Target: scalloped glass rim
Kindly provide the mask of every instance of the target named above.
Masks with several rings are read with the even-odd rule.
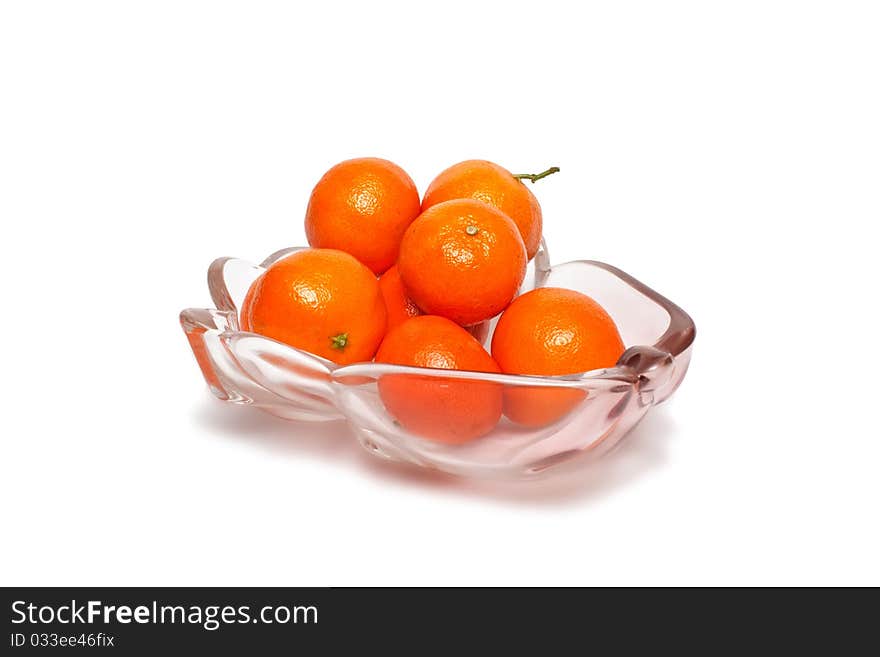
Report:
[[[238,305],[251,283],[267,266],[304,247],[287,248],[273,253],[258,266],[235,258],[217,258],[208,269],[208,287],[216,309],[185,309],[179,318],[204,376],[213,394],[224,401],[255,406],[285,419],[320,421],[347,418],[362,444],[372,452],[385,457],[469,476],[503,476],[532,475],[583,453],[599,455],[617,443],[652,407],[668,398],[680,384],[687,369],[695,333],[694,322],[681,308],[618,268],[597,261],[579,260],[551,267],[545,242],[530,264],[522,290],[551,285],[575,288],[595,298],[614,318],[628,347],[614,368],[550,377],[427,369],[370,362],[341,366],[291,346],[239,329]],[[496,443],[495,450],[475,450],[468,445],[450,446],[407,433],[385,410],[375,391],[378,380],[388,374],[415,374],[440,381],[473,380],[492,382],[507,388],[559,388],[583,390],[583,404],[551,426],[525,430],[505,420],[486,437],[473,442]],[[578,420],[583,433],[561,439]],[[495,321],[484,326],[484,344],[488,344]],[[616,402],[606,407],[599,400]],[[535,449],[546,443],[552,449]]]

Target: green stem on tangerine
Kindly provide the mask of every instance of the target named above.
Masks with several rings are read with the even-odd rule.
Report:
[[[348,333],[341,333],[337,335],[330,338],[331,342],[331,348],[339,350],[344,350],[347,345],[348,341]]]
[[[560,167],[553,166],[542,172],[537,174],[513,174],[513,177],[521,180],[523,179],[527,179],[534,183],[539,180],[560,171]]]

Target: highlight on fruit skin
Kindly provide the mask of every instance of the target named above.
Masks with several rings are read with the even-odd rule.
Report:
[[[289,255],[274,263],[253,282],[247,293],[240,312],[240,323],[243,330],[258,333],[340,364],[370,361],[386,332],[386,309],[376,277],[369,269],[348,253],[331,249],[305,249]]]
[[[491,348],[493,356],[504,373],[546,376],[573,374],[613,367],[624,352],[624,344],[613,320],[595,300],[577,291],[554,287],[537,288],[519,296],[500,317],[494,333]],[[569,413],[587,397],[583,390],[542,387],[510,387],[505,391],[504,414],[511,420],[526,427],[540,427],[556,421]]]
[[[395,263],[403,233],[420,212],[420,200],[416,185],[405,171],[397,165],[385,159],[370,157],[351,159],[338,163],[326,172],[312,190],[305,215],[305,229],[309,244],[314,247],[339,249],[350,253],[379,276]]]
[[[463,161],[445,169],[430,183],[423,197],[421,207],[423,211],[445,201],[468,198],[486,203],[506,214],[517,226],[526,248],[527,257],[530,261],[538,251],[543,229],[543,216],[539,202],[532,192],[521,180],[528,179],[533,183],[559,171],[559,167],[552,167],[538,174],[514,174],[494,162],[476,159]]]
[[[408,228],[401,243],[397,267],[407,295],[426,313],[443,316],[463,326],[470,326],[492,318],[504,309],[516,295],[525,276],[527,255],[521,236],[512,220],[496,208],[472,199],[455,199],[429,207]]]
[[[436,374],[385,374],[379,379],[378,387],[381,400],[391,416],[405,429],[421,437],[449,444],[463,444],[487,434],[495,427],[502,414],[502,386],[494,382],[446,377]],[[462,327],[443,317],[422,315],[410,319],[388,332],[377,353],[376,362],[427,368],[499,373],[500,368],[477,340]]]

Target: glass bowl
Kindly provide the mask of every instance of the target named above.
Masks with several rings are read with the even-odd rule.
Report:
[[[303,247],[279,250],[258,265],[234,258],[219,258],[208,267],[208,287],[216,308],[183,310],[179,319],[209,388],[216,397],[227,402],[253,406],[283,419],[303,421],[347,420],[360,444],[377,456],[464,476],[516,478],[530,477],[576,458],[595,458],[611,449],[656,405],[668,398],[681,383],[689,364],[695,333],[694,323],[682,309],[622,271],[605,263],[582,260],[551,266],[544,242],[528,268],[522,291],[549,285],[577,290],[597,300],[615,320],[627,349],[614,367],[572,375],[547,377],[480,373],[408,367],[369,362],[340,366],[314,355],[239,328],[238,309],[252,282],[271,264]],[[541,426],[519,426],[503,416],[486,435],[460,445],[420,436],[417,424],[409,421],[413,413],[440,422],[460,422],[462,414],[481,415],[483,410],[449,407],[457,399],[497,404],[503,399],[518,399],[539,408],[552,408],[549,422]],[[390,412],[381,394],[394,386],[399,395]],[[478,331],[484,345],[490,345],[494,320]]]

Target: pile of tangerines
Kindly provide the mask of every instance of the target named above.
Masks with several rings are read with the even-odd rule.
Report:
[[[281,341],[339,364],[370,361],[438,369],[545,376],[573,374],[614,365],[625,348],[613,320],[593,299],[579,292],[555,287],[539,288],[518,296],[528,262],[537,253],[542,233],[541,205],[522,180],[535,181],[559,169],[531,175],[515,175],[495,163],[479,160],[464,161],[443,171],[431,182],[422,200],[412,179],[396,164],[376,157],[343,161],[326,172],[312,191],[304,221],[310,248],[292,254],[271,265],[250,287],[241,310],[241,328]],[[490,432],[503,415],[521,426],[539,427],[558,421],[585,397],[581,390],[534,386],[504,386],[490,380],[391,374],[381,377],[378,388],[384,405],[399,425],[418,435],[445,443],[462,444]],[[477,338],[488,321],[501,313],[488,352]]]

